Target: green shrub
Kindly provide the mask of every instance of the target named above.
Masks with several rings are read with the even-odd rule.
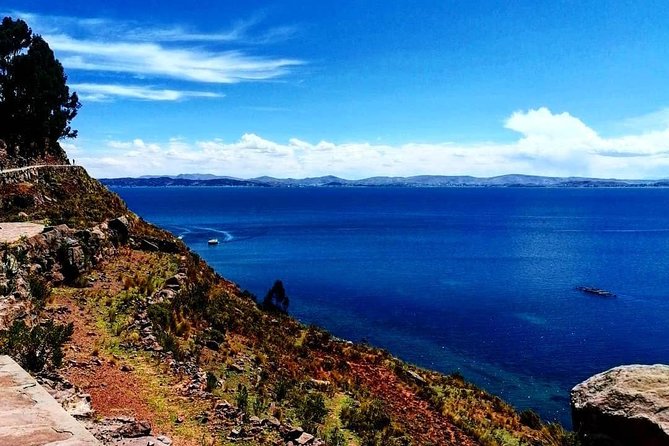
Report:
[[[74,330],[72,322],[66,325],[57,324],[50,320],[46,321],[41,324],[30,327],[22,320],[16,320],[9,329],[0,332],[0,354],[6,354],[11,356],[23,367],[27,370],[36,373],[40,372],[46,367],[60,367],[64,356],[62,348],[65,343],[70,340]]]
[[[302,427],[309,432],[315,433],[317,425],[321,424],[328,412],[326,407],[324,398],[322,394],[314,392],[315,393],[308,393],[298,400],[295,411],[297,416],[303,423]]]
[[[254,415],[259,416],[261,416],[266,409],[267,407],[267,403],[266,405],[265,398],[261,395],[257,395],[253,402],[252,410]]]
[[[162,304],[156,304],[149,306],[147,310],[147,314],[149,318],[153,324],[155,328],[162,330],[168,330],[172,323],[172,314],[170,310],[166,304],[160,303]]]
[[[218,387],[218,379],[214,373],[208,371],[206,374],[206,391],[211,392]]]
[[[248,409],[248,390],[245,385],[239,384],[238,386],[236,398],[236,404],[239,410],[246,413]]]
[[[343,408],[340,414],[340,418],[346,427],[358,432],[373,431],[379,431],[390,425],[390,418],[385,410],[383,402],[377,399],[362,402],[359,407],[353,405],[349,405]]]
[[[281,379],[277,383],[275,389],[275,401],[279,402],[283,401],[286,397],[289,391],[292,386],[287,380]]]
[[[537,413],[530,409],[528,409],[523,411],[519,414],[520,422],[524,425],[532,429],[539,429],[542,427],[542,423],[541,419]]]
[[[51,286],[48,281],[41,277],[33,274],[31,274],[28,279],[29,287],[32,298],[35,308],[39,310],[43,308],[46,304],[50,296],[52,291]]]
[[[325,432],[323,438],[327,446],[346,446],[346,440],[339,427],[335,427],[330,430]]]
[[[361,439],[361,446],[379,446],[400,445],[409,444],[407,438],[403,433],[392,428],[390,417],[386,411],[382,401],[376,399],[364,401],[358,406],[352,404],[343,408],[340,414],[340,419],[344,426],[356,432]]]

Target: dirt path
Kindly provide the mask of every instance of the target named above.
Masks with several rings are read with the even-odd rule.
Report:
[[[21,167],[19,168],[15,168],[0,170],[0,174],[16,172],[23,171],[31,169],[49,167],[49,168],[54,167],[65,167],[63,168],[71,167],[75,167],[72,165],[57,165],[43,164],[41,165],[36,165]]]

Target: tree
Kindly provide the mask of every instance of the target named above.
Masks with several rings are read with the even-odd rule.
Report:
[[[268,310],[277,310],[285,313],[287,311],[289,303],[289,299],[285,291],[283,284],[281,280],[276,280],[273,286],[268,292],[265,297],[263,301],[263,307]]]
[[[81,105],[76,93],[70,93],[64,69],[45,40],[40,35],[33,35],[32,31],[24,21],[5,17],[0,25],[0,138],[7,143],[9,157],[22,156],[29,159],[47,155],[65,159],[65,155],[58,142],[62,138],[75,138],[78,132],[72,129],[70,124]]]

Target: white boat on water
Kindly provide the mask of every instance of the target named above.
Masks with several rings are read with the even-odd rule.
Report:
[[[208,244],[211,245],[218,245],[219,243],[218,239],[215,238],[213,239],[208,240]]]

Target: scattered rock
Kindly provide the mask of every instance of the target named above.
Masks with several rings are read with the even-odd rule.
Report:
[[[235,363],[231,363],[227,365],[227,369],[238,373],[242,373],[244,372],[244,368],[241,366]]]
[[[151,445],[158,446],[169,446],[173,443],[169,437],[162,435],[157,436],[151,435],[151,425],[146,421],[138,421],[134,418],[130,417],[117,417],[115,418],[105,418],[95,421],[91,420],[84,423],[86,428],[99,440],[105,445],[114,446],[147,446]]]
[[[417,373],[412,370],[408,370],[407,372],[413,379],[422,384],[425,384],[426,382],[424,378]]]
[[[322,391],[326,391],[330,388],[331,384],[330,381],[325,380],[311,379],[310,378],[310,383],[312,388],[317,389]]]
[[[147,421],[132,421],[122,426],[118,431],[118,432],[122,437],[131,438],[146,436],[151,433],[151,424]]]
[[[299,445],[304,445],[312,441],[315,437],[312,435],[305,432],[303,432],[298,438],[294,440],[295,443]]]
[[[120,241],[123,243],[128,240],[129,234],[129,222],[125,215],[111,220],[107,224],[109,229],[116,232]]]
[[[303,429],[299,428],[290,428],[290,426],[284,434],[283,433],[283,438],[286,440],[290,441],[295,440],[301,436],[304,432]]]

